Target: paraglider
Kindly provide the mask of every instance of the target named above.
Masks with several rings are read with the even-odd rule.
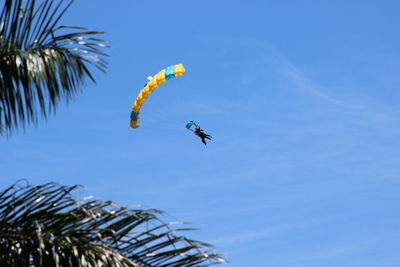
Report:
[[[174,77],[183,75],[186,71],[182,64],[177,64],[168,67],[162,70],[158,73],[152,77],[153,76],[148,77],[149,81],[139,93],[134,103],[130,117],[130,125],[133,129],[140,127],[138,126],[139,120],[139,113],[142,106],[144,102],[153,91],[159,86],[166,81]]]
[[[148,76],[149,81],[145,84],[143,89],[139,93],[134,103],[130,117],[130,126],[135,129],[139,127],[139,113],[142,106],[145,101],[153,91],[163,83],[171,78],[183,75],[186,71],[182,64],[175,64],[177,65],[172,65],[162,70],[154,76]],[[193,121],[189,121],[186,125],[187,129],[193,132],[199,137],[200,137],[204,145],[207,145],[206,139],[211,140],[212,136],[205,133],[200,127],[200,126]],[[195,129],[190,129],[193,125]]]
[[[192,120],[186,124],[186,128],[191,131],[195,133],[196,135],[200,137],[204,145],[207,145],[207,143],[205,139],[211,140],[212,138],[212,136],[208,134],[205,133],[203,129],[201,129],[201,127]],[[195,126],[195,130],[190,129],[192,128],[190,127]]]

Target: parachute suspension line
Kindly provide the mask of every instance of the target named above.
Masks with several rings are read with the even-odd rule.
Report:
[[[173,124],[175,121],[175,125],[174,126],[180,127],[181,123],[178,123],[182,116],[181,115],[183,114],[180,114],[166,105],[161,105],[163,106],[158,106],[157,108],[152,110],[152,115],[153,113],[155,118],[156,117],[160,118],[160,121],[164,121],[165,122],[169,125]]]
[[[168,111],[163,112],[158,110],[152,110],[152,114],[148,114],[150,118],[145,119],[148,121],[147,125],[151,124],[154,125],[162,126],[162,128],[169,128],[171,129],[179,127],[180,124],[176,123],[172,123],[179,120],[179,119],[176,115],[175,117],[170,114],[168,114]]]
[[[153,91],[159,86],[166,81],[174,77],[183,75],[186,71],[182,64],[177,64],[168,67],[162,70],[151,78],[149,81],[139,93],[136,99],[132,108],[130,124],[132,128],[138,128],[139,118],[139,113],[142,106],[144,102]]]
[[[176,129],[181,127],[181,123],[177,123],[180,119],[180,117],[175,113],[167,106],[163,105],[159,105],[156,107],[151,109],[151,111],[150,111],[146,109],[146,127],[148,126],[155,127],[159,129],[169,129],[171,130]]]

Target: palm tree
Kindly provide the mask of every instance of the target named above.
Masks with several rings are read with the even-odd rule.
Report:
[[[110,201],[104,201],[90,198],[74,199],[71,193],[79,186],[63,186],[53,183],[36,186],[24,185],[17,183],[0,192],[0,266],[131,266],[138,267],[169,266],[173,267],[200,266],[206,266],[226,262],[220,255],[209,251],[210,245],[178,235],[179,232],[191,230],[187,228],[177,228],[171,223],[165,223],[159,218],[163,214],[160,210],[148,209],[133,209],[120,206]]]
[[[31,123],[36,124],[39,116],[46,118],[54,112],[61,99],[68,100],[80,90],[87,81],[95,82],[90,66],[94,66],[104,72],[106,67],[104,59],[105,54],[101,49],[106,46],[103,40],[93,37],[104,32],[98,31],[90,31],[85,28],[58,25],[61,18],[73,1],[60,0],[57,4],[52,0],[41,0],[39,5],[33,0],[4,0],[4,5],[0,15],[0,131],[11,133],[13,129],[23,128]]]
[[[0,266],[147,266],[205,266],[224,262],[220,255],[209,251],[210,245],[177,234],[190,228],[177,228],[173,224],[163,222],[160,218],[164,212],[153,209],[132,209],[120,206],[110,201],[74,199],[71,194],[78,186],[63,186],[53,183],[35,186],[15,184],[0,193]],[[92,36],[104,33],[100,31],[90,31],[82,27],[57,26],[62,16],[73,2],[60,0],[57,5],[51,0],[43,0],[37,5],[35,0],[4,0],[4,6],[0,14],[0,132],[10,133],[14,130],[36,122],[40,116],[46,118],[54,111],[61,100],[68,100],[77,93],[87,80],[95,83],[90,66],[105,71],[106,63],[103,58],[107,55],[101,49],[106,46],[104,41]]]

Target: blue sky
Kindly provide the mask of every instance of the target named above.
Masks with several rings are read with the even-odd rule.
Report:
[[[11,137],[0,139],[0,185],[3,189],[22,177],[35,184],[53,181],[65,184],[81,184],[85,186],[82,194],[113,200],[124,205],[138,204],[167,211],[171,215],[167,219],[189,222],[201,230],[190,233],[191,237],[214,244],[217,251],[226,254],[231,266],[280,266],[284,267],[341,266],[399,266],[398,241],[400,237],[399,193],[400,153],[400,38],[398,32],[400,3],[396,1],[251,1],[224,0],[213,1],[116,1],[76,1],[63,20],[62,24],[83,26],[108,32],[104,37],[110,43],[107,74],[96,73],[97,84],[87,86],[83,92],[67,105],[61,105],[55,116]],[[187,73],[164,84],[152,94],[141,110],[141,128],[134,130],[129,127],[129,116],[133,102],[148,77],[175,63],[184,63]],[[184,128],[185,123],[193,118],[215,138],[205,147],[198,138]]]

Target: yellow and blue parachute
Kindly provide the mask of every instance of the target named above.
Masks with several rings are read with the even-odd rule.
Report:
[[[137,97],[132,108],[130,124],[131,128],[138,128],[139,118],[139,113],[142,106],[144,102],[153,91],[159,86],[166,81],[174,77],[183,75],[186,71],[182,64],[177,64],[168,67],[162,70],[151,78],[149,82],[148,82],[140,92]]]

